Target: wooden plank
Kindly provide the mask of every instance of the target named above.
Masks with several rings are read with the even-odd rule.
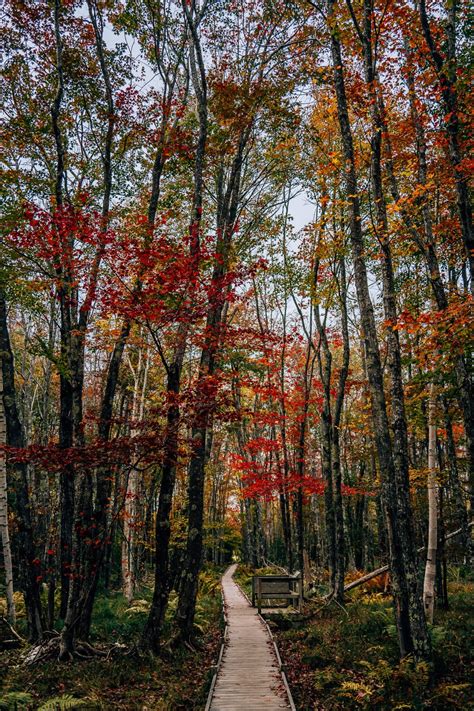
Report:
[[[253,609],[232,579],[236,566],[232,565],[223,577],[223,592],[227,613],[228,633],[222,661],[214,688],[210,707],[210,711],[277,711],[291,708],[281,674],[279,665],[268,632],[261,619]]]
[[[285,581],[266,581],[262,580],[261,589],[261,594],[276,593],[285,593],[287,594],[291,592],[289,582]]]

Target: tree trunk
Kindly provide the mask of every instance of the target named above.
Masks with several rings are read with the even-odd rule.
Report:
[[[451,415],[445,398],[443,398],[444,423],[446,431],[446,446],[447,464],[449,475],[449,485],[451,489],[455,504],[456,509],[455,518],[462,530],[462,543],[464,551],[466,563],[470,564],[474,557],[473,549],[474,545],[469,530],[469,519],[463,492],[456,455],[456,448],[454,438]]]
[[[158,506],[155,522],[155,575],[154,590],[150,613],[145,626],[142,637],[142,646],[157,653],[159,649],[161,634],[169,599],[170,587],[170,571],[169,548],[171,533],[171,513],[179,446],[178,438],[180,414],[178,400],[186,342],[187,330],[185,326],[179,336],[180,341],[173,362],[168,369],[167,382],[168,404],[166,429],[164,439],[164,450]]]
[[[5,588],[7,604],[7,618],[12,627],[15,623],[16,617],[14,595],[12,555],[10,540],[8,514],[8,494],[7,477],[6,454],[4,448],[7,442],[6,421],[4,403],[3,374],[3,370],[0,366],[0,531],[1,535],[3,559],[5,574]]]
[[[64,619],[66,615],[71,575],[71,561],[73,541],[74,499],[74,471],[72,465],[67,465],[60,474],[60,493],[59,497],[60,515],[60,578],[61,582],[60,617]],[[73,433],[72,414],[73,404],[72,385],[67,374],[60,372],[60,381],[59,447],[66,450],[73,446]],[[60,348],[61,356],[61,362],[68,364],[70,360],[69,355],[69,346],[67,342],[67,335],[71,329],[68,316],[68,308],[65,303],[65,295],[60,294],[61,316],[61,344]]]
[[[471,293],[474,294],[474,237],[472,231],[472,212],[468,185],[469,175],[463,164],[459,137],[461,128],[459,116],[456,81],[455,31],[457,4],[456,0],[450,3],[450,20],[447,24],[448,34],[447,51],[449,60],[445,62],[432,34],[426,10],[425,0],[420,0],[418,5],[421,27],[426,42],[438,77],[442,100],[441,104],[445,119],[444,124],[449,144],[449,156],[453,172],[456,190],[458,214],[460,219],[462,238],[470,271]],[[474,466],[474,441],[470,453],[471,466]]]
[[[317,330],[319,338],[317,353],[320,377],[323,387],[323,407],[321,413],[321,460],[322,472],[325,483],[324,495],[325,507],[325,517],[327,561],[330,573],[330,587],[333,595],[336,585],[336,522],[332,459],[332,445],[331,388],[332,356],[327,337],[325,325],[321,319],[317,291],[317,286],[319,266],[319,260],[315,259],[313,267],[313,306]]]
[[[30,641],[40,641],[43,637],[44,626],[40,592],[40,563],[34,544],[35,539],[31,518],[28,475],[26,463],[20,462],[11,464],[12,476],[12,488],[15,492],[15,505],[17,516],[17,529],[14,541],[20,564],[19,584],[24,595],[28,626],[28,634]],[[0,288],[0,350],[3,385],[3,402],[6,424],[7,445],[21,450],[25,445],[24,433],[18,414],[15,385],[13,354],[11,348],[8,329],[5,293]]]
[[[138,488],[139,474],[136,461],[132,463],[126,482],[124,508],[124,517],[122,555],[122,579],[124,594],[129,603],[134,599],[137,582],[137,574],[136,555],[137,551],[136,534],[139,518],[139,499]],[[147,390],[150,359],[150,350],[147,346],[145,355],[140,345],[136,367],[128,360],[130,369],[134,378],[134,386],[131,411],[132,428],[129,434],[133,438],[137,433],[135,422],[144,420],[145,400]]]
[[[331,402],[332,355],[329,346],[325,325],[321,320],[317,292],[317,285],[319,265],[319,259],[315,259],[313,269],[314,313],[319,339],[317,352],[321,382],[323,383],[324,402],[321,417],[322,443],[322,469],[325,480],[325,504],[328,559],[331,576],[331,590],[337,601],[342,603],[344,595],[345,555],[344,516],[342,498],[342,484],[339,431],[345,392],[345,387],[349,366],[349,339],[347,313],[347,293],[344,256],[338,260],[340,271],[339,294],[341,313],[341,328],[343,336],[343,360],[339,375],[334,405]]]
[[[102,561],[108,545],[110,502],[112,484],[109,469],[101,466],[97,472],[95,505],[92,511],[92,479],[81,478],[82,505],[79,510],[89,511],[90,529],[99,545],[89,546],[83,557],[84,564],[82,576],[87,582],[86,588],[73,601],[68,623],[64,627],[62,633],[62,643],[65,659],[71,654],[76,633],[80,633],[83,638],[87,638],[90,628],[93,608]],[[104,83],[109,117],[104,154],[104,195],[102,216],[105,226],[108,220],[110,190],[112,177],[111,154],[115,116],[110,80],[103,47],[103,24],[97,4],[90,1],[88,4],[90,17],[95,33],[96,47]],[[124,350],[131,330],[131,320],[125,317],[110,360],[102,400],[98,430],[99,438],[104,442],[108,441],[111,432],[113,407]],[[169,112],[169,104],[172,100],[176,86],[176,82],[181,60],[181,55],[177,60],[173,71],[168,74],[167,99],[163,104],[162,127],[160,140],[155,155],[152,177],[152,185],[147,218],[148,222],[144,242],[145,246],[149,246],[153,231],[159,199],[161,179],[165,162],[163,147]],[[140,272],[133,289],[133,295],[137,297],[142,287],[142,276]],[[85,333],[87,315],[82,314]]]
[[[433,384],[430,388],[428,411],[428,512],[428,538],[427,553],[423,591],[423,601],[427,620],[431,623],[433,622],[435,593],[438,534],[437,486],[437,477],[436,462],[437,458],[436,441],[436,423],[435,419],[436,403]]]
[[[178,435],[180,412],[177,400],[180,390],[181,375],[188,335],[188,327],[184,325],[178,329],[178,340],[173,362],[168,369],[168,392],[170,399],[168,406],[164,456],[155,532],[155,587],[151,611],[142,638],[142,643],[157,652],[168,602],[170,589],[169,543],[171,532],[170,518],[178,452]],[[209,421],[207,413],[197,428],[193,428],[192,439],[197,446],[193,451],[189,470],[188,503],[188,535],[184,568],[181,576],[177,618],[181,635],[185,638],[191,637],[197,593],[198,577],[202,559],[202,537],[204,482],[206,455],[206,438]],[[201,17],[183,3],[183,9],[191,38],[190,61],[191,76],[198,104],[199,131],[194,166],[194,189],[192,215],[189,230],[191,255],[194,259],[194,272],[193,278],[197,278],[200,247],[200,228],[202,216],[204,159],[206,150],[208,125],[207,83],[198,30]],[[203,372],[204,349],[201,358],[200,378]]]
[[[223,280],[227,273],[229,262],[231,241],[237,216],[237,212],[240,195],[241,172],[244,153],[250,134],[250,126],[242,131],[225,192],[221,182],[219,190],[217,210],[217,231],[216,250],[217,256],[212,275],[212,293],[205,328],[206,338],[201,354],[196,390],[196,402],[191,440],[191,457],[189,466],[188,501],[188,531],[185,560],[181,579],[179,599],[176,618],[180,638],[184,640],[189,639],[192,635],[198,586],[198,578],[202,563],[202,553],[205,469],[209,450],[207,439],[210,433],[210,429],[217,391],[214,376],[219,348],[221,343],[221,335],[226,313],[225,307],[227,291],[223,286]],[[201,78],[202,86],[205,80],[203,68]],[[201,101],[208,101],[201,93]],[[200,235],[197,230],[196,239]]]
[[[406,225],[414,237],[415,241],[422,249],[426,264],[428,276],[432,289],[437,308],[441,311],[446,309],[449,304],[445,286],[441,275],[438,258],[436,251],[430,207],[428,196],[423,196],[422,201],[422,212],[425,237],[424,241],[419,239],[410,217],[406,210],[402,210],[402,216]],[[463,417],[468,456],[468,465],[470,472],[470,488],[473,488],[472,478],[474,474],[474,402],[473,385],[466,359],[463,355],[459,355],[455,361],[454,369],[458,390],[458,398]],[[427,155],[427,148],[424,127],[417,104],[414,74],[411,61],[412,50],[407,39],[405,39],[405,50],[407,58],[407,81],[411,115],[416,137],[418,164],[418,179],[421,185],[426,186],[428,178]],[[392,194],[395,200],[399,201],[400,197],[393,170],[390,156],[389,165],[389,170],[392,187]]]
[[[126,477],[126,490],[124,506],[123,538],[122,545],[122,558],[121,565],[123,594],[129,604],[131,603],[134,597],[136,584],[135,575],[135,529],[136,507],[137,485],[137,471],[133,467]]]
[[[362,233],[358,185],[356,175],[353,141],[346,96],[341,48],[334,22],[334,0],[328,0],[328,22],[331,32],[331,48],[335,86],[341,135],[346,163],[346,192],[349,205],[351,242],[356,288],[362,327],[371,397],[373,427],[383,484],[382,490],[387,523],[397,625],[401,656],[413,653],[416,659],[430,659],[431,650],[421,598],[416,557],[413,551],[410,522],[411,512],[408,497],[408,481],[403,479],[404,472],[397,471],[393,460],[392,445],[386,405],[381,361],[375,319],[369,291]]]
[[[333,488],[334,486],[335,540],[336,550],[335,563],[336,573],[334,581],[334,595],[336,600],[341,603],[344,599],[345,555],[344,517],[342,497],[342,479],[340,455],[340,427],[344,402],[346,383],[349,367],[350,352],[347,307],[347,289],[345,263],[345,259],[343,255],[339,259],[339,297],[341,313],[341,328],[343,339],[343,358],[339,375],[332,427],[331,441],[332,447],[331,457]]]
[[[292,573],[294,568],[293,557],[293,548],[291,530],[291,524],[287,496],[282,489],[279,494],[280,512],[282,529],[285,548],[286,563],[288,567],[289,573]]]

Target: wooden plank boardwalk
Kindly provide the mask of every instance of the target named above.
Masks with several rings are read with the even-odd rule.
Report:
[[[266,628],[254,608],[252,608],[232,578],[237,565],[232,565],[223,576],[222,583],[228,626],[228,634],[221,666],[219,670],[210,705],[210,711],[275,711],[291,708],[283,683],[273,645]]]

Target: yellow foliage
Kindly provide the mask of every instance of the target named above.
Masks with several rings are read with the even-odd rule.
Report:
[[[373,689],[367,685],[359,682],[346,681],[341,684],[340,690],[340,695],[352,699],[361,701],[366,700],[373,694]]]
[[[17,619],[25,617],[25,606],[24,601],[23,594],[17,591],[18,592],[14,592],[14,596],[15,610]],[[0,616],[7,617],[7,602],[6,597],[0,597]]]

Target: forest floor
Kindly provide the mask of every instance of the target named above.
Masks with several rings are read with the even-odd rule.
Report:
[[[453,570],[449,587],[449,610],[437,610],[431,632],[434,651],[434,685],[428,686],[428,668],[422,664],[416,665],[409,660],[399,661],[391,597],[382,593],[366,593],[360,587],[349,594],[344,608],[333,603],[328,605],[320,598],[314,598],[305,604],[303,614],[270,613],[265,615],[276,639],[298,711],[345,711],[350,709],[391,711],[435,709],[441,711],[468,708],[473,701],[474,641],[474,582],[461,579],[457,571]],[[235,578],[249,594],[252,570],[241,566]]]
[[[120,592],[99,595],[96,603],[91,638],[91,642],[96,648],[109,649],[112,644],[124,645],[124,652],[110,655],[108,659],[99,657],[67,663],[52,661],[27,668],[21,664],[26,648],[0,653],[0,711],[21,710],[56,711],[66,709],[121,711],[197,711],[204,707],[211,679],[211,667],[215,663],[220,646],[221,622],[220,569],[202,573],[196,620],[196,627],[199,637],[195,652],[189,649],[174,649],[155,658],[124,653],[138,642],[146,617],[151,590],[141,591],[140,598],[129,606]],[[176,600],[172,598],[170,606],[172,613]]]

